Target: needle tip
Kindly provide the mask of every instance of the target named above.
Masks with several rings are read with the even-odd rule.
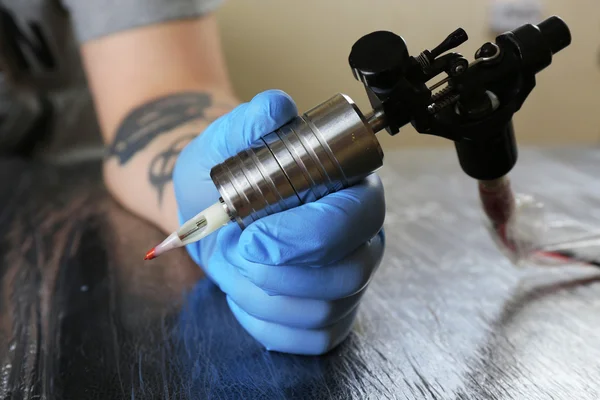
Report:
[[[151,260],[155,258],[155,248],[153,248],[147,252],[144,258],[144,260]]]

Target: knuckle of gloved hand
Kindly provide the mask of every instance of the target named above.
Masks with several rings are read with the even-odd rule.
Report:
[[[346,283],[342,288],[346,287],[344,291],[340,291],[338,297],[340,298],[355,295],[365,288],[369,283],[375,270],[376,261],[374,256],[370,254],[358,262],[357,262],[353,268],[348,268],[347,272],[343,278]],[[369,244],[365,244],[364,247],[370,246]]]
[[[240,255],[250,262],[263,264],[273,266],[279,266],[287,263],[291,257],[298,252],[301,248],[300,246],[295,246],[291,249],[289,244],[282,240],[281,225],[277,219],[272,219],[270,224],[260,221],[255,222],[250,228],[244,231],[240,238]],[[281,217],[280,215],[275,215],[274,218]]]
[[[279,282],[284,281],[287,270],[274,266],[257,263],[251,263],[244,261],[234,260],[228,259],[227,261],[235,268],[238,273],[255,286],[270,296],[280,295],[279,285],[280,286]]]
[[[251,102],[255,112],[264,113],[273,121],[277,120],[279,116],[283,115],[290,116],[297,114],[297,109],[295,103],[289,94],[279,89],[269,89],[258,94],[253,98]]]
[[[236,266],[241,275],[242,275],[247,279],[253,284],[264,291],[268,293],[270,288],[268,287],[269,275],[269,271],[268,267],[260,264],[256,264],[249,266],[242,265],[240,266]],[[272,293],[275,292],[271,290]]]
[[[347,293],[344,294],[347,296],[354,295],[365,287],[370,281],[375,268],[374,269],[375,263],[372,258],[365,261],[357,271],[356,275],[354,278],[354,284]]]
[[[321,301],[322,307],[311,311],[310,315],[305,314],[301,316],[304,321],[306,329],[322,329],[336,322],[348,312],[350,307],[354,307],[354,305],[337,305],[335,301]]]

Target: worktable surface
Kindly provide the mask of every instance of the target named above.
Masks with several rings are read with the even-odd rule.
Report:
[[[12,160],[0,160],[0,218],[3,236],[0,249],[3,258],[0,321],[1,399],[238,399],[253,398],[276,399],[600,399],[600,270],[580,265],[552,270],[537,268],[517,269],[497,250],[483,226],[474,182],[460,171],[453,149],[388,152],[381,174],[385,185],[388,212],[386,221],[387,247],[385,258],[364,298],[352,333],[342,345],[324,357],[302,357],[266,352],[235,322],[220,291],[204,278],[182,249],[148,264],[142,261],[146,249],[164,237],[159,231],[119,207],[102,186],[99,166],[95,163],[58,168]],[[536,195],[551,211],[600,226],[600,149],[524,150],[512,177],[516,190]]]

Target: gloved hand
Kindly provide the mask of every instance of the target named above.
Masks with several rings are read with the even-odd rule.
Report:
[[[349,334],[360,300],[381,260],[384,250],[383,224],[385,212],[383,187],[377,175],[372,175],[360,184],[327,196],[321,200],[254,221],[243,232],[236,223],[231,223],[200,241],[186,246],[190,255],[227,296],[229,307],[245,330],[269,350],[306,355],[323,354],[339,344]],[[217,201],[219,194],[209,175],[211,167],[246,148],[260,137],[277,129],[297,115],[297,109],[291,98],[281,91],[271,90],[258,95],[248,103],[243,104],[214,122],[182,151],[174,169],[174,185],[181,223]]]

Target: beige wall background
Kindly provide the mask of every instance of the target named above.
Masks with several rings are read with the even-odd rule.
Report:
[[[354,79],[346,61],[352,44],[364,34],[377,30],[390,30],[404,37],[412,55],[434,46],[456,28],[463,27],[471,39],[458,50],[470,60],[480,44],[495,38],[488,25],[489,2],[485,0],[313,0],[296,1],[279,0],[229,0],[218,13],[229,70],[237,91],[243,100],[249,100],[255,94],[268,88],[278,88],[290,93],[302,112],[339,92],[347,94],[365,111],[369,106],[361,84]],[[573,44],[555,57],[553,65],[538,76],[537,87],[515,119],[519,144],[544,144],[580,143],[595,144],[600,142],[600,3],[596,0],[542,0],[544,18],[557,14],[569,24],[573,37]],[[449,145],[446,140],[419,134],[410,127],[406,127],[395,137],[379,135],[384,147]]]

